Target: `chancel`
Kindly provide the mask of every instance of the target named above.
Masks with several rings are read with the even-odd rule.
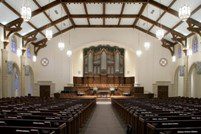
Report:
[[[0,96],[0,134],[106,134],[201,134],[201,35],[201,0],[0,0]]]

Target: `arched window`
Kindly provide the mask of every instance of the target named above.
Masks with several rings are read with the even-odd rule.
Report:
[[[193,53],[199,52],[198,51],[198,39],[197,35],[194,35],[192,41],[192,49]]]
[[[15,36],[13,35],[12,35],[10,40],[10,44],[11,50],[13,53],[17,53],[17,40]]]

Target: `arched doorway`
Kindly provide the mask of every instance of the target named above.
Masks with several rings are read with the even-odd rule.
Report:
[[[183,96],[183,90],[184,92],[183,87],[183,77],[180,76],[180,67],[179,65],[176,69],[174,77],[174,88],[173,95],[176,96]]]
[[[189,85],[187,93],[188,93],[188,96],[192,97],[196,97],[200,98],[201,96],[201,74],[198,74],[197,69],[196,70],[197,64],[195,63],[191,65],[188,76],[189,80],[188,78],[188,83]]]
[[[33,92],[34,88],[34,74],[33,70],[31,66],[27,65],[25,68],[25,95],[31,94],[32,96],[33,94],[34,90]]]
[[[20,76],[20,70],[17,64],[15,63],[13,63],[13,67],[11,75],[11,96],[14,97],[21,96],[21,92],[20,81],[21,81]]]

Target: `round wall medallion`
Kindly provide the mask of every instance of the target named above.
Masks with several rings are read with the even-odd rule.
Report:
[[[167,59],[165,58],[161,58],[159,62],[162,67],[163,65],[163,67],[167,65]]]
[[[42,58],[41,61],[41,65],[46,66],[49,64],[49,60],[46,58]]]

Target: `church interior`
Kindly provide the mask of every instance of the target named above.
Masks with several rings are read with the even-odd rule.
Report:
[[[201,134],[201,0],[0,0],[0,114],[0,134],[192,134]]]

